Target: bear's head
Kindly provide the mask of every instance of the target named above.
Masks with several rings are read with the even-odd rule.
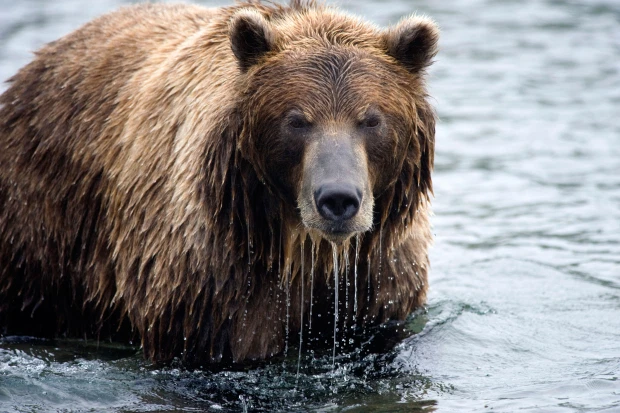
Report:
[[[296,208],[296,214],[305,229],[329,241],[339,243],[358,233],[366,232],[390,219],[403,222],[411,220],[419,202],[431,189],[430,172],[433,162],[435,113],[427,102],[424,74],[437,50],[438,28],[427,18],[411,17],[384,31],[357,19],[325,8],[300,8],[295,12],[277,16],[262,14],[258,9],[242,9],[233,16],[230,25],[231,48],[239,66],[241,83],[240,112],[244,114],[243,131],[238,145],[243,157],[251,163],[261,181],[286,204]]]

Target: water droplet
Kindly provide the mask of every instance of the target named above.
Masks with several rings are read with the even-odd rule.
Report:
[[[337,247],[335,243],[332,243],[333,266],[334,278],[334,322],[333,343],[332,366],[332,379],[335,373],[335,365],[336,343],[337,328],[338,318],[338,275],[339,271],[338,266],[338,260]]]
[[[355,256],[354,267],[354,303],[353,316],[354,320],[357,320],[357,312],[358,308],[357,295],[357,288],[358,280],[357,282],[358,269],[358,265],[360,245],[360,237],[359,232],[356,236]]]
[[[301,258],[300,269],[300,275],[299,279],[301,291],[300,306],[300,332],[299,334],[300,338],[299,347],[297,368],[296,383],[296,388],[298,383],[299,377],[301,357],[302,348],[303,340],[303,335],[304,305],[303,307],[304,301],[304,261],[305,263],[304,254],[304,240],[302,240],[300,244],[300,254]]]

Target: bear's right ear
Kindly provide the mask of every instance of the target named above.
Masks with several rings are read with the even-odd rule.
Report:
[[[238,60],[241,70],[245,72],[253,65],[257,63],[263,55],[272,50],[274,46],[274,39],[273,32],[269,23],[261,14],[256,11],[246,9],[240,11],[233,16],[230,25],[230,36],[231,46],[233,53]]]
[[[385,35],[385,41],[389,54],[408,69],[411,73],[416,73],[424,69],[432,63],[432,58],[437,54],[437,46],[439,38],[439,29],[433,21],[427,18],[423,17],[412,16],[403,20],[394,27],[388,30]]]

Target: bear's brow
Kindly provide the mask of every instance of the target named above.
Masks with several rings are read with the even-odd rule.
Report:
[[[330,105],[334,113],[340,112],[346,105],[348,92],[350,88],[350,84],[349,77],[359,59],[353,53],[332,48],[320,51],[307,56],[304,63],[309,70],[313,78],[320,79],[320,83],[329,89],[329,95]]]
[[[333,51],[326,51],[310,58],[309,60],[311,68],[319,72],[327,80],[328,80],[334,84],[338,84],[342,82],[351,68],[355,57],[350,55]]]

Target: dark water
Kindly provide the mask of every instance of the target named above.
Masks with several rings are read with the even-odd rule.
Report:
[[[145,412],[150,411],[244,411],[399,412],[422,411],[459,412],[469,411],[620,412],[620,3],[616,0],[563,1],[559,0],[447,0],[439,2],[402,0],[382,2],[341,2],[343,7],[383,25],[415,10],[433,16],[443,29],[441,52],[430,74],[430,86],[442,121],[438,127],[434,202],[436,243],[432,250],[431,290],[427,310],[412,316],[407,326],[412,335],[388,354],[367,353],[338,358],[335,373],[331,369],[331,355],[313,357],[306,352],[299,378],[296,374],[297,356],[275,360],[266,365],[242,366],[226,371],[185,371],[173,367],[158,370],[144,362],[134,349],[83,341],[47,342],[24,338],[0,341],[0,412],[83,411]],[[39,1],[0,1],[0,78],[6,79],[29,59],[31,50],[68,32],[98,14],[117,7],[121,2]]]

